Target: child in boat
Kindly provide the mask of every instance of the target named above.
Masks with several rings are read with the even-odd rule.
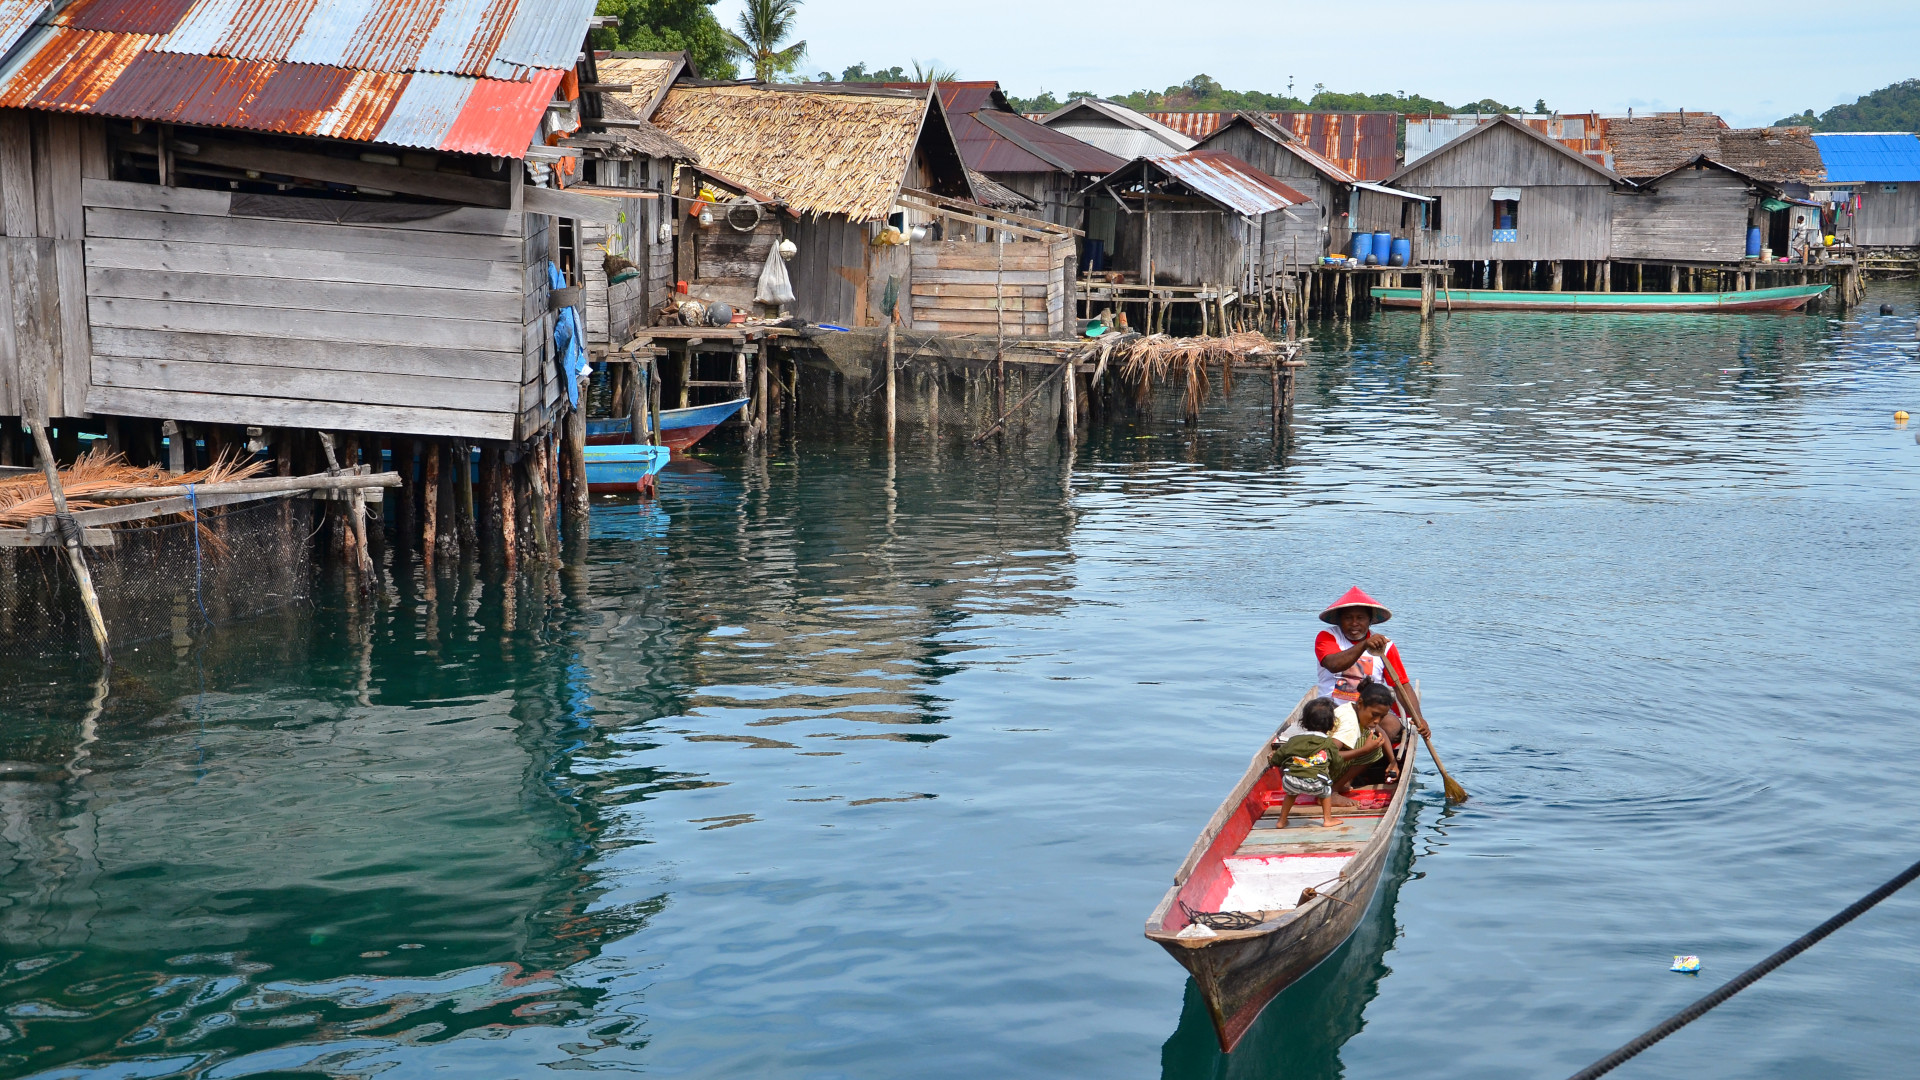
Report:
[[[1345,764],[1365,755],[1379,751],[1386,741],[1377,731],[1361,747],[1347,748],[1332,736],[1333,718],[1326,709],[1303,710],[1300,722],[1308,731],[1289,738],[1271,753],[1270,763],[1281,770],[1281,787],[1288,797],[1281,802],[1279,828],[1286,829],[1295,796],[1311,796],[1317,799],[1321,807],[1323,827],[1332,827],[1332,807],[1335,781]]]
[[[1358,747],[1367,736],[1378,736],[1386,747],[1392,747],[1394,738],[1404,731],[1395,725],[1392,711],[1398,700],[1386,685],[1376,682],[1361,683],[1357,701],[1339,705],[1334,711],[1333,737],[1348,747]],[[1336,777],[1335,799],[1346,803],[1345,794],[1374,766],[1384,760],[1383,780],[1390,784],[1396,779],[1397,772],[1390,751],[1374,750],[1348,761]]]

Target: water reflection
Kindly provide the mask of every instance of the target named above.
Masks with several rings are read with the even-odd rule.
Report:
[[[1394,916],[1400,890],[1412,869],[1415,827],[1402,829],[1390,850],[1373,906],[1341,948],[1268,1004],[1231,1055],[1222,1053],[1204,1003],[1190,977],[1178,1026],[1161,1049],[1162,1080],[1328,1080],[1343,1075],[1339,1050],[1364,1027],[1364,1009],[1377,995],[1381,981],[1392,971],[1384,960],[1400,931]],[[1426,808],[1417,802],[1409,811],[1415,822]]]

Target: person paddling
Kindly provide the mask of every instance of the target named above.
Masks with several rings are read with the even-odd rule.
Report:
[[[1332,629],[1318,632],[1314,644],[1319,696],[1332,699],[1337,707],[1358,705],[1362,683],[1375,682],[1391,687],[1383,668],[1390,663],[1396,681],[1405,686],[1412,686],[1396,646],[1384,636],[1373,631],[1373,627],[1392,618],[1390,611],[1359,588],[1353,587],[1320,614],[1321,621],[1332,625]],[[1404,731],[1399,715],[1388,715],[1381,726],[1396,744]],[[1429,732],[1416,716],[1414,722],[1424,736]]]

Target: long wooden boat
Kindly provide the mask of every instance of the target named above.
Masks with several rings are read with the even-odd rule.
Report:
[[[1394,786],[1355,796],[1376,805],[1342,809],[1332,828],[1322,827],[1319,807],[1296,805],[1286,831],[1277,828],[1281,773],[1269,766],[1270,738],[1262,743],[1244,775],[1211,818],[1174,877],[1174,884],[1148,918],[1145,931],[1190,972],[1210,1014],[1221,1048],[1229,1053],[1276,994],[1317,966],[1349,938],[1372,902],[1394,836],[1401,829],[1412,781],[1415,734],[1409,731],[1398,748],[1399,780]],[[1238,911],[1258,921],[1247,929],[1213,929],[1196,923],[1188,913]],[[1291,722],[1311,695],[1309,691],[1281,726]],[[1308,886],[1318,893],[1300,903]]]
[[[667,446],[638,444],[608,446],[590,445],[585,448],[585,468],[589,494],[651,493],[655,485],[654,477],[669,463],[670,452]]]
[[[746,405],[749,399],[743,397],[721,402],[678,409],[660,410],[661,441],[674,452],[683,453],[716,427],[730,418]],[[588,420],[588,445],[614,445],[632,442],[633,431],[631,417]]]
[[[1732,313],[1798,310],[1832,287],[1822,284],[1715,293],[1609,292],[1552,292],[1505,290],[1453,290],[1435,294],[1434,310],[1483,310],[1618,313]],[[1384,308],[1419,308],[1421,301],[1420,289],[1375,287],[1369,293]]]

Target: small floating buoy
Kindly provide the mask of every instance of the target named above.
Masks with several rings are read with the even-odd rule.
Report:
[[[1880,314],[1884,316],[1889,316],[1895,313],[1892,304],[1882,304],[1880,307]]]
[[[1687,955],[1683,956],[1675,955],[1670,971],[1692,974],[1698,973],[1701,963],[1699,956]]]
[[[1909,419],[1909,414],[1903,410],[1897,410],[1892,417],[1897,425],[1904,425]]]

